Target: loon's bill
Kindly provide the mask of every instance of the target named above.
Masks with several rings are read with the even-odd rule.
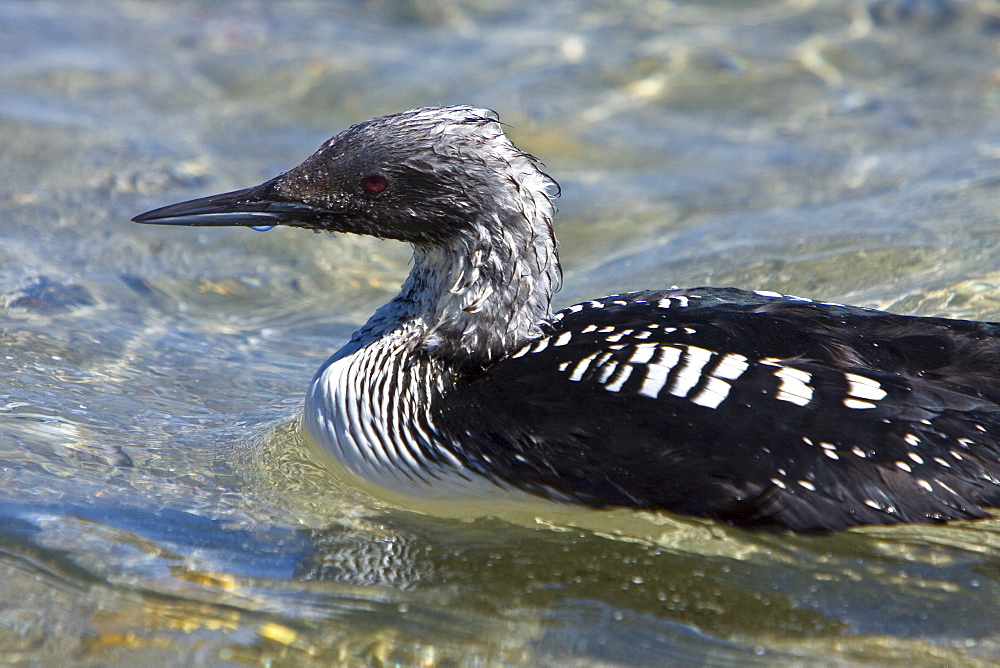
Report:
[[[552,313],[550,299],[562,279],[552,221],[557,184],[507,139],[493,111],[461,106],[417,109],[357,124],[330,140],[299,166],[258,186],[155,209],[134,218],[137,223],[245,226],[264,230],[278,224],[402,240],[413,245],[414,265],[398,296],[381,308],[316,374],[307,392],[304,425],[319,444],[358,478],[408,496],[454,500],[525,495],[593,508],[621,507],[684,513],[745,527],[824,531],[862,525],[983,518],[1000,503],[1000,324],[905,316],[767,292],[708,287],[637,292],[598,298]]]
[[[169,205],[140,214],[132,219],[135,223],[192,226],[224,226],[271,227],[280,224],[288,224],[294,221],[307,221],[321,219],[325,214],[303,203],[282,200],[274,195],[269,182],[258,186]]]

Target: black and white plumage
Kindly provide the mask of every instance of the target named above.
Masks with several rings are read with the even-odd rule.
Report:
[[[136,222],[193,225],[293,226],[398,239],[414,245],[414,266],[399,295],[380,309],[318,372],[306,396],[305,425],[314,438],[358,476],[396,491],[431,498],[501,497],[517,492],[596,508],[621,507],[675,511],[750,527],[831,530],[850,526],[984,517],[1000,500],[1000,332],[998,324],[905,316],[769,293],[720,288],[678,289],[605,297],[550,313],[550,301],[561,275],[552,228],[554,182],[509,142],[492,112],[468,107],[417,109],[356,125],[330,140],[300,166],[257,187],[156,209],[136,217]]]

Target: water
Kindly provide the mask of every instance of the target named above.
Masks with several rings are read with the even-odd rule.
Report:
[[[254,184],[296,164],[336,131],[375,115],[428,104],[470,103],[498,109],[518,145],[538,155],[563,186],[558,227],[567,279],[559,303],[630,289],[709,284],[768,289],[913,313],[1000,320],[1000,190],[1000,4],[990,1],[509,3],[422,1],[239,3],[0,1],[0,339],[4,363],[0,410],[0,662],[160,665],[288,664],[559,665],[725,664],[990,663],[999,660],[1000,521],[853,531],[824,537],[752,534],[692,520],[628,513],[510,513],[503,519],[469,520],[475,508],[421,516],[348,485],[303,438],[295,421],[312,371],[400,284],[409,256],[401,245],[288,230],[145,228],[128,223],[130,216],[154,206]]]

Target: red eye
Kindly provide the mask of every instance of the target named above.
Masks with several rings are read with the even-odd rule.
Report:
[[[374,174],[366,176],[362,179],[361,184],[364,190],[372,194],[377,194],[383,192],[389,185],[385,177],[379,174]]]

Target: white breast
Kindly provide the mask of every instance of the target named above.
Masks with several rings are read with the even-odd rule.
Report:
[[[318,443],[352,473],[369,482],[397,493],[424,498],[461,498],[495,496],[504,492],[500,487],[464,466],[435,425],[430,410],[430,397],[443,392],[441,371],[430,364],[407,364],[409,356],[401,351],[402,337],[391,334],[342,357],[335,357],[318,372],[310,387],[305,406],[305,428]]]

